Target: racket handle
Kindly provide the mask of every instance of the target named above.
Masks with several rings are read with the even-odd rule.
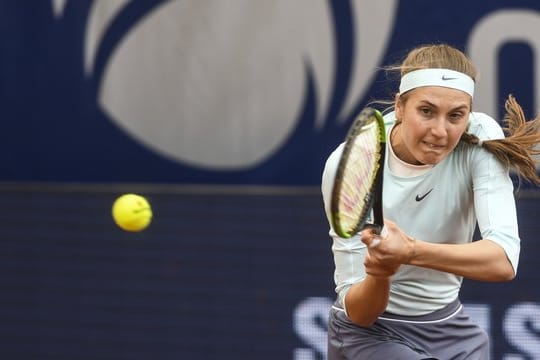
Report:
[[[380,236],[375,237],[372,242],[369,246],[373,248],[378,246],[380,244],[381,238],[385,239],[388,235],[388,231],[386,227],[384,226],[381,227],[380,225],[370,223],[365,225],[363,229],[373,229],[374,232]]]
[[[373,231],[374,232],[382,237],[386,237],[388,234],[386,227],[372,223],[366,223],[362,229],[363,230],[368,229],[372,229]]]
[[[388,235],[388,231],[386,227],[384,226],[383,226],[379,233],[382,238],[386,238]]]

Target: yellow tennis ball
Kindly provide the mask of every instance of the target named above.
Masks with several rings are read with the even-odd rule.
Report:
[[[124,230],[134,232],[141,231],[148,227],[152,219],[152,210],[150,205],[144,197],[136,194],[123,194],[114,201],[112,209],[112,215],[115,222],[118,226]]]

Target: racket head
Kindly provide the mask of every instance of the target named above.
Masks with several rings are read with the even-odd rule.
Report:
[[[331,218],[332,226],[337,235],[344,238],[350,238],[363,228],[375,201],[379,208],[382,189],[382,178],[385,152],[386,134],[384,120],[380,112],[375,109],[367,107],[356,117],[347,134],[341,157],[338,164],[332,191],[331,206]],[[382,222],[382,211],[376,211],[381,214],[376,221]]]

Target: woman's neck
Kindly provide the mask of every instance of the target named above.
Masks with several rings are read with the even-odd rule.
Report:
[[[396,150],[395,143],[400,143],[396,139],[396,126],[400,124],[398,124],[391,129],[388,159],[388,165],[391,172],[395,175],[406,178],[418,176],[423,174],[430,170],[433,166],[432,165],[412,164],[403,160],[396,154]]]
[[[400,122],[397,122],[391,130],[390,137],[390,144],[394,153],[397,157],[397,158],[406,163],[411,165],[420,166],[424,164],[415,159],[411,152],[408,149],[403,139],[402,132],[402,126]]]

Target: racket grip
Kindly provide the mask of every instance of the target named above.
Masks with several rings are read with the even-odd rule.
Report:
[[[387,231],[386,227],[372,223],[366,223],[362,229],[363,230],[368,229],[372,229],[373,231],[374,232],[384,238],[385,237],[388,235],[388,231]]]
[[[384,226],[382,226],[382,230],[381,228],[379,234],[382,238],[386,238],[388,235],[388,231],[386,227]]]
[[[382,239],[386,238],[388,235],[388,231],[386,227],[384,226],[381,227],[380,225],[369,223],[371,224],[367,224],[362,228],[365,229],[372,229],[378,236],[375,237],[370,245],[372,248],[376,247],[380,244],[381,240]]]

